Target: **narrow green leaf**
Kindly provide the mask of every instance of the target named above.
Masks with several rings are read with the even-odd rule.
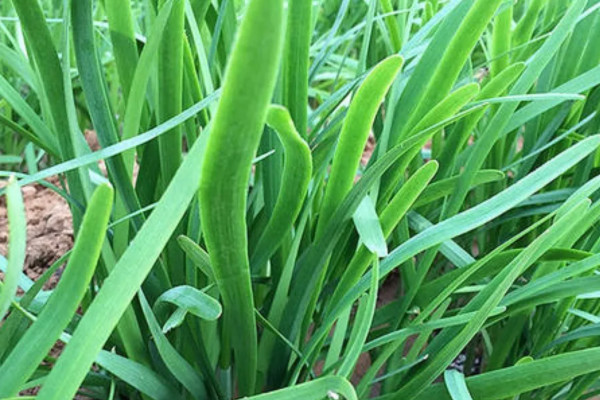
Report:
[[[509,50],[510,52],[513,18],[513,4],[508,4],[495,16],[493,25],[490,49],[490,56],[492,59],[490,67],[490,72],[493,78],[495,77],[508,67],[510,59]]]
[[[398,22],[393,14],[393,8],[390,0],[379,0],[383,13],[388,15],[384,19],[386,24],[394,52],[397,53],[401,50],[402,46],[402,38]]]
[[[414,325],[391,332],[365,344],[362,351],[367,351],[372,350],[389,343],[396,341],[403,341],[412,335],[437,329],[439,329],[460,326],[469,323],[476,314],[476,311],[457,315],[455,316],[442,318]],[[504,307],[496,307],[490,314],[490,316],[499,315],[503,314],[507,309]]]
[[[267,123],[276,130],[284,149],[285,156],[281,186],[277,200],[270,219],[262,234],[250,259],[250,264],[253,269],[260,267],[271,257],[285,236],[290,230],[301,209],[305,199],[312,173],[312,162],[310,149],[296,130],[289,113],[285,108],[278,106],[270,106],[267,116]]]
[[[600,348],[595,347],[590,349],[567,353],[531,362],[470,377],[466,379],[467,386],[474,399],[481,400],[497,400],[510,398],[535,389],[545,387],[556,383],[568,381],[574,378],[600,369]],[[414,398],[417,400],[427,400],[431,399],[452,400],[443,384],[436,384]],[[382,398],[382,400],[395,398],[391,395]]]
[[[348,194],[331,219],[323,237],[312,244],[298,261],[295,281],[303,283],[301,285],[293,285],[282,321],[282,332],[287,332],[291,336],[295,336],[307,306],[312,290],[306,290],[317,284],[318,272],[323,265],[336,244],[343,230],[343,225],[350,220],[354,212],[375,181],[403,155],[419,146],[423,139],[429,137],[444,126],[479,110],[479,108],[473,108],[458,114],[424,130],[393,148],[372,165]],[[281,373],[282,367],[273,362],[271,368]],[[430,172],[437,169],[437,163],[434,163],[426,169]],[[336,315],[346,308],[340,309],[340,304],[331,303],[336,307]],[[369,285],[361,289],[363,293]],[[352,304],[345,303],[346,307]]]
[[[77,64],[90,114],[99,141],[102,147],[106,147],[119,143],[119,135],[115,118],[108,96],[106,78],[99,59],[94,34],[92,15],[93,9],[91,0],[71,2],[71,17],[73,28],[74,49],[77,57]],[[128,212],[133,213],[141,207],[125,165],[122,154],[106,160],[112,184],[114,184],[118,196],[127,207]],[[133,218],[134,225],[139,228],[143,219],[142,215]]]
[[[284,66],[286,87],[285,92],[285,105],[290,111],[294,124],[302,137],[307,137],[307,122],[308,108],[306,104],[308,100],[309,52],[312,33],[312,9],[313,5],[311,0],[295,0],[288,2],[287,24]]]
[[[73,170],[122,153],[135,147],[149,142],[162,134],[166,132],[174,126],[180,124],[196,115],[202,110],[208,107],[211,103],[217,99],[220,93],[217,92],[192,106],[187,109],[179,115],[160,125],[155,127],[144,133],[132,138],[91,153],[75,158],[45,169],[37,173],[21,179],[18,183],[22,186],[36,182],[53,176],[59,174]]]
[[[354,327],[351,333],[346,350],[343,357],[343,361],[337,372],[338,375],[349,378],[353,371],[361,353],[362,348],[367,338],[374,314],[377,301],[378,285],[379,280],[378,271],[379,264],[377,260],[373,263],[373,270],[371,286],[368,297],[360,302],[354,323]]]
[[[413,237],[395,249],[381,263],[380,268],[382,277],[386,275],[409,258],[428,248],[480,226],[509,210],[552,181],[596,149],[600,144],[600,136],[593,136],[579,143],[548,162],[511,187],[482,203],[456,216],[441,222]],[[368,272],[335,306],[330,313],[334,315],[350,304],[369,287],[370,275]]]
[[[414,205],[415,208],[420,207],[433,202],[451,194],[459,178],[457,176],[438,181],[427,186]],[[474,187],[488,183],[500,181],[500,180],[504,179],[505,175],[502,171],[494,170],[479,170],[472,184]]]
[[[74,158],[76,154],[74,140],[71,136],[71,132],[67,113],[65,91],[60,61],[48,26],[38,0],[12,1],[12,3],[19,18],[28,47],[28,51],[39,75],[40,91],[44,99],[43,104],[47,104],[51,117],[49,123],[59,145],[60,155],[62,161]],[[84,202],[84,187],[77,173],[68,173],[67,178],[72,196],[80,202]],[[79,218],[75,213],[75,221]]]
[[[444,178],[452,173],[457,155],[457,150],[463,149],[477,124],[485,114],[485,109],[466,118],[455,130],[451,131],[445,139],[443,148],[438,158],[440,165],[440,170],[439,177]],[[481,100],[502,95],[514,82],[520,75],[523,71],[525,67],[524,63],[515,63],[506,68],[498,75],[485,84],[475,100]]]
[[[354,224],[359,234],[361,241],[368,250],[380,257],[386,256],[388,252],[385,237],[373,202],[370,196],[366,196],[361,202],[354,214],[353,217]]]
[[[170,303],[200,318],[211,321],[218,319],[222,312],[220,303],[212,297],[197,289],[190,286],[179,286],[168,290],[159,297],[154,305],[155,309],[159,307],[161,303]]]
[[[313,381],[290,387],[272,392],[243,398],[249,400],[319,400],[327,397],[333,399],[339,398],[340,394],[347,400],[357,400],[357,397],[351,384],[344,378],[336,376],[329,376],[317,379]]]
[[[561,219],[557,221],[546,231],[538,237],[478,294],[467,306],[462,308],[461,313],[472,311],[476,311],[475,315],[463,329],[448,329],[438,334],[428,347],[427,352],[432,355],[426,366],[418,369],[406,383],[393,395],[397,398],[404,398],[408,393],[412,395],[422,392],[449,363],[457,356],[460,351],[482,327],[489,314],[499,303],[514,281],[536,261],[541,255],[562,238],[565,233],[565,228],[570,224],[583,220],[590,202],[582,201]]]
[[[199,269],[203,272],[206,277],[208,277],[210,282],[214,282],[214,276],[210,262],[210,258],[207,252],[203,249],[196,243],[186,236],[182,235],[177,238],[179,244],[182,249],[186,254]]]
[[[105,9],[109,25],[110,38],[113,46],[113,52],[119,75],[119,81],[123,89],[123,95],[126,101],[127,101],[135,72],[138,59],[138,53],[133,24],[133,19],[131,6],[131,2],[120,0],[106,0],[104,9]]]
[[[7,213],[9,224],[9,236],[8,261],[5,273],[4,284],[0,292],[0,320],[4,318],[16,293],[19,282],[19,278],[24,265],[26,253],[26,240],[27,240],[25,211],[22,195],[18,184],[13,176],[9,180],[6,190],[7,209]]]
[[[9,83],[3,76],[0,76],[0,96],[13,108],[15,112],[19,114],[36,135],[36,139],[43,143],[46,148],[50,150],[51,154],[58,156],[60,155],[58,145],[55,138],[48,127],[44,122],[13,87]]]
[[[449,394],[452,400],[473,400],[469,392],[466,384],[464,375],[458,371],[454,370],[446,370],[444,373],[444,381]]]
[[[437,170],[438,165],[436,161],[431,161],[415,172],[401,188],[381,215],[380,219],[383,231],[385,237],[389,236],[404,216],[412,204],[433,177]],[[335,290],[327,307],[326,311],[334,307],[339,311],[336,315],[341,311],[337,307],[339,302],[344,296],[359,280],[368,267],[376,257],[365,247],[361,246],[355,254],[343,274]],[[307,346],[306,355],[310,356],[319,342],[320,335],[326,334],[336,319],[332,317],[320,327]]]
[[[176,1],[171,4],[166,0],[158,1],[159,8],[166,6],[170,7],[169,17],[161,37],[158,62],[158,98],[157,117],[159,124],[179,114],[182,110],[183,74],[184,1]],[[181,127],[177,126],[165,134],[159,137],[158,141],[161,175],[164,188],[172,178],[180,164],[182,155],[182,132]],[[170,265],[174,280],[179,284],[181,279],[179,267]],[[171,248],[167,248],[167,257],[172,257]]]
[[[509,122],[502,132],[506,134],[521,126],[536,116],[537,116],[561,103],[561,99],[550,99],[531,103],[516,111],[511,117]],[[582,93],[600,84],[600,66],[598,66],[553,89],[551,93]]]
[[[96,362],[111,373],[152,399],[159,400],[167,400],[182,399],[178,391],[165,382],[164,378],[152,370],[127,358],[118,355],[107,351],[101,351],[96,358]]]
[[[423,116],[409,133],[409,137],[414,138],[417,133],[423,130],[436,125],[440,122],[455,115],[474,97],[479,93],[479,85],[475,83],[470,83],[456,89],[436,105]],[[420,152],[422,148],[426,143],[429,138],[423,138],[419,144],[409,151],[388,174],[383,186],[382,191],[378,200],[380,204],[386,201],[392,195],[393,191],[402,178],[408,165]],[[486,108],[487,104],[480,104],[479,107]]]

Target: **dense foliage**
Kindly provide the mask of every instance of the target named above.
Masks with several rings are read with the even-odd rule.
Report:
[[[9,223],[9,252],[0,261],[3,276],[0,292],[0,400],[39,386],[39,400],[67,400],[79,393],[97,399],[225,399],[248,396],[256,400],[366,398],[397,400],[587,399],[600,393],[600,135],[600,4],[599,0],[3,0],[0,4],[0,173]],[[22,272],[26,253],[26,221],[20,187],[41,181],[66,199],[73,215],[75,246],[34,283]],[[59,284],[47,291],[43,283],[66,262]],[[94,130],[101,148],[93,152],[81,132]],[[47,354],[58,340],[67,343],[58,360]],[[58,175],[60,184],[44,181]]]

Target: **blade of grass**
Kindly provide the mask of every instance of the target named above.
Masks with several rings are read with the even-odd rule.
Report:
[[[271,106],[268,111],[267,118],[267,123],[274,128],[278,134],[285,152],[285,156],[281,186],[271,218],[264,230],[250,258],[250,265],[254,271],[263,265],[273,254],[292,226],[299,213],[305,198],[312,173],[312,162],[310,150],[308,146],[301,137],[295,127],[289,113],[285,108],[277,106]]]
[[[446,240],[460,235],[484,224],[512,208],[552,181],[596,149],[600,144],[600,136],[594,136],[583,141],[562,153],[523,179],[499,194],[480,204],[456,216],[437,224],[413,237],[395,249],[380,264],[380,276],[384,277],[395,268],[403,263],[409,258],[421,252]],[[328,315],[336,315],[355,300],[362,293],[369,287],[370,274],[366,273],[360,280],[332,309]],[[317,337],[317,331],[312,335]]]
[[[372,198],[367,195],[361,202],[359,206],[353,215],[353,221],[359,235],[362,244],[371,252],[375,254],[379,257],[385,257],[388,253],[387,245],[382,228]]]
[[[162,294],[156,301],[154,305],[154,310],[159,310],[160,304],[165,303],[172,304],[200,318],[207,320],[215,320],[219,318],[222,312],[220,303],[212,297],[193,287],[189,286],[179,286],[168,290]]]
[[[183,62],[184,9],[184,1],[177,1],[172,3],[167,23],[161,36],[158,63],[158,97],[157,120],[161,123],[179,114],[182,108]],[[167,186],[175,173],[181,161],[182,153],[182,128],[178,126],[163,135],[158,139],[159,147],[161,174],[163,187]],[[176,283],[182,283],[182,276],[172,276]],[[159,9],[169,2],[166,0],[159,0]],[[177,271],[173,268],[172,273]],[[168,253],[172,250],[168,249]]]
[[[250,397],[246,397],[243,399],[252,400],[318,400],[326,397],[336,399],[341,395],[347,400],[357,400],[357,397],[351,384],[345,378],[334,376],[329,376],[320,378],[310,382],[271,392]]]
[[[344,223],[348,222],[363,198],[378,178],[400,157],[420,144],[422,140],[449,123],[459,120],[465,116],[479,109],[475,108],[458,114],[431,127],[417,134],[412,138],[405,141],[388,152],[368,170],[351,190],[333,216],[321,240],[318,240],[309,247],[298,261],[297,271],[295,271],[294,282],[288,303],[282,321],[282,331],[288,335],[293,337],[298,334],[299,324],[302,319],[310,299],[311,290],[306,290],[318,284],[319,270],[323,265],[336,244],[343,230]],[[271,365],[273,377],[283,373],[283,367],[274,362]],[[281,348],[276,354],[284,354]],[[284,362],[284,356],[277,362]],[[337,312],[341,311],[336,307]]]
[[[7,208],[7,213],[9,225],[9,252],[7,265],[4,278],[4,285],[0,293],[0,320],[2,320],[9,309],[11,302],[16,294],[19,282],[19,277],[24,266],[26,251],[27,232],[26,227],[26,220],[23,199],[19,186],[14,176],[9,179],[6,192]]]
[[[71,15],[73,29],[74,49],[77,57],[77,64],[81,77],[82,85],[89,108],[92,121],[102,148],[119,143],[119,137],[116,122],[108,96],[106,79],[98,56],[93,27],[92,14],[92,0],[85,0],[72,2]],[[127,207],[129,213],[133,213],[141,207],[126,168],[122,155],[105,160],[112,180],[119,197]],[[143,220],[143,215],[133,217],[134,226],[139,228]]]
[[[458,177],[450,177],[431,184],[424,189],[423,192],[415,202],[414,207],[416,208],[424,206],[451,194],[452,194],[455,185],[458,180]],[[495,170],[479,170],[473,182],[473,187],[474,187],[488,183],[500,181],[505,178],[505,174],[501,171]]]
[[[118,71],[119,79],[123,92],[123,96],[126,102],[128,98],[138,60],[138,53],[133,24],[133,17],[132,13],[131,2],[122,0],[106,0],[104,9],[106,12],[109,28],[110,37],[113,47],[113,52]]]
[[[288,2],[286,40],[284,61],[285,87],[284,91],[285,105],[289,110],[295,125],[302,138],[306,138],[308,134],[307,129],[308,108],[306,104],[308,100],[308,88],[309,54],[312,31],[312,9],[313,5],[311,0],[293,0]]]
[[[65,95],[59,58],[54,45],[51,34],[38,0],[28,0],[24,1],[12,1],[13,5],[21,23],[31,57],[35,63],[45,100],[49,107],[51,115],[50,125],[59,145],[61,160],[68,160],[74,158],[76,154],[74,150],[74,139],[71,135],[65,103]],[[68,173],[67,177],[70,190],[74,198],[83,203],[84,195],[83,187],[76,173]],[[79,214],[74,212],[76,222]]]
[[[69,171],[73,170],[122,153],[135,147],[149,142],[169,130],[175,125],[180,124],[186,120],[193,117],[200,111],[207,107],[218,98],[220,93],[217,92],[184,111],[179,115],[160,125],[144,133],[132,138],[107,147],[101,150],[78,157],[45,169],[35,174],[25,177],[19,181],[19,185],[23,186]]]
[[[466,383],[474,399],[483,400],[497,400],[510,398],[529,391],[556,383],[568,381],[578,376],[597,371],[600,367],[600,348],[594,348],[563,354],[503,369],[467,378]],[[437,384],[418,395],[414,400],[427,400],[431,399],[452,400],[443,384]],[[394,399],[394,395],[380,397],[380,400]]]
[[[378,261],[373,262],[373,269],[372,280],[370,290],[366,299],[360,301],[354,323],[354,327],[349,338],[346,350],[343,356],[343,360],[337,372],[337,375],[349,378],[353,371],[361,353],[362,348],[367,338],[374,314],[377,300],[378,286],[379,279],[378,274]]]
[[[492,77],[496,77],[504,70],[508,67],[510,60],[509,54],[511,43],[513,16],[513,4],[508,4],[495,16],[493,24],[490,48],[490,55],[492,59],[490,66],[490,73]]]
[[[454,370],[446,370],[444,373],[444,382],[446,386],[452,400],[473,400],[469,392],[466,384],[464,375],[458,371]]]

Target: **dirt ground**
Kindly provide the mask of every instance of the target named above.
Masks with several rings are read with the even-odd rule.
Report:
[[[27,221],[27,248],[25,266],[25,272],[31,279],[35,280],[54,262],[73,246],[73,234],[70,210],[64,199],[53,191],[39,184],[25,186],[22,190],[25,204]],[[6,211],[5,197],[0,197],[0,254],[7,256],[8,224]],[[46,283],[46,288],[50,288],[56,285],[61,272],[60,268],[55,275]],[[58,186],[59,181],[55,179],[49,181]]]
[[[26,209],[27,227],[27,244],[26,259],[24,268],[26,273],[31,279],[35,280],[50,266],[63,255],[73,247],[73,234],[71,213],[67,202],[59,195],[49,188],[40,184],[33,184],[22,187],[22,192]],[[5,196],[0,196],[0,254],[7,256],[8,224],[6,211]],[[101,149],[94,131],[86,130],[85,135],[86,140],[93,151]],[[45,285],[46,289],[55,287],[62,271],[60,267],[57,272]],[[46,180],[57,187],[62,187],[57,177]],[[104,164],[100,163],[100,168],[104,172]]]

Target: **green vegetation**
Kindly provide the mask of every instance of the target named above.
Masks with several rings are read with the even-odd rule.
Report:
[[[600,50],[600,0],[7,0],[0,2],[0,205],[6,208],[8,253],[0,256],[0,400],[28,396],[42,400],[66,400],[81,394],[95,399],[220,400],[243,397],[255,400],[319,399],[440,400],[584,400],[600,394]],[[33,283],[24,272],[27,248],[25,208],[20,188],[40,181],[66,199],[73,218],[75,246]],[[82,132],[93,129],[101,149],[92,151]],[[56,288],[43,286],[61,265],[66,264]],[[58,340],[66,345],[57,359],[47,353]]]

